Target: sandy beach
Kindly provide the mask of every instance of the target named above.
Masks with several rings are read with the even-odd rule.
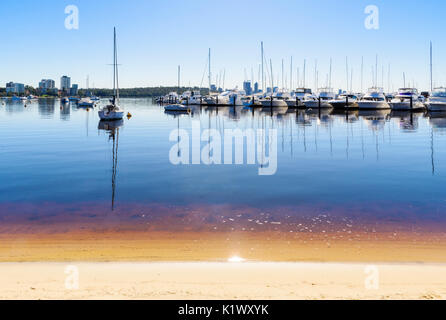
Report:
[[[106,232],[75,232],[38,234],[20,233],[0,234],[0,299],[202,299],[291,299],[446,299],[446,244],[443,233],[375,233],[372,237],[365,233],[354,233],[348,238],[343,238],[334,233],[301,234],[295,235],[276,232],[242,233],[210,232],[143,232],[120,230],[110,230]],[[241,263],[229,262],[232,257],[240,257],[245,261]]]
[[[303,299],[446,299],[446,265],[424,264],[380,264],[376,265],[362,264],[306,263],[72,263],[1,263],[0,268],[0,299],[143,299],[147,300],[172,299],[284,299],[288,300]]]

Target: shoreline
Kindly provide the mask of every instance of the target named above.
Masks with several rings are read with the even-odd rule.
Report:
[[[44,234],[8,234],[0,233],[0,262],[69,262],[73,261],[90,262],[207,262],[224,262],[235,256],[251,262],[317,262],[328,263],[332,262],[355,263],[446,263],[446,241],[444,233],[428,233],[424,234],[400,233],[395,237],[393,233],[379,233],[373,237],[357,235],[345,239],[341,238],[334,239],[333,234],[307,234],[291,235],[280,232],[260,232],[254,233],[244,232],[215,233],[209,232],[140,232],[120,230],[103,232],[75,232]]]

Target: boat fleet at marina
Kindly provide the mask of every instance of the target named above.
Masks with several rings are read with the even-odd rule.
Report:
[[[320,88],[317,93],[313,93],[311,89],[307,88],[299,88],[293,91],[278,90],[270,94],[265,94],[261,93],[257,94],[247,95],[244,91],[235,89],[208,95],[201,95],[200,91],[196,91],[190,90],[180,94],[172,92],[165,96],[157,99],[157,102],[165,106],[166,111],[185,111],[190,110],[190,106],[233,106],[279,108],[278,107],[296,108],[319,109],[331,108],[338,109],[387,110],[406,111],[415,110],[442,111],[446,111],[446,88],[438,88],[433,90],[432,93],[424,92],[421,95],[416,88],[400,88],[396,93],[390,94],[385,94],[383,88],[370,88],[366,94],[361,93],[341,92],[337,94],[330,88]]]

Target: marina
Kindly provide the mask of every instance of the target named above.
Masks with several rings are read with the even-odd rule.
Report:
[[[276,299],[352,299],[446,299],[446,147],[446,54],[441,25],[446,5],[432,1],[423,5],[397,0],[376,3],[292,0],[215,2],[153,1],[79,0],[72,4],[22,0],[5,4],[0,14],[0,23],[8,33],[3,40],[0,93],[0,299],[124,299],[155,300],[202,299],[198,302],[165,304],[164,317],[201,316],[212,318],[225,315],[221,306],[202,300],[271,300],[271,312],[277,316]],[[251,314],[267,309],[256,303],[251,306],[233,305],[233,311]],[[408,18],[422,16],[422,24]],[[18,11],[22,22],[15,29]]]

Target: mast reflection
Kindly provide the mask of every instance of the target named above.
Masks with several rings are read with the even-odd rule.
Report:
[[[112,197],[111,208],[114,212],[115,203],[116,187],[117,175],[118,159],[119,137],[119,130],[123,125],[123,119],[118,121],[100,121],[98,127],[99,130],[106,131],[109,135],[109,141],[113,141],[112,158]]]

